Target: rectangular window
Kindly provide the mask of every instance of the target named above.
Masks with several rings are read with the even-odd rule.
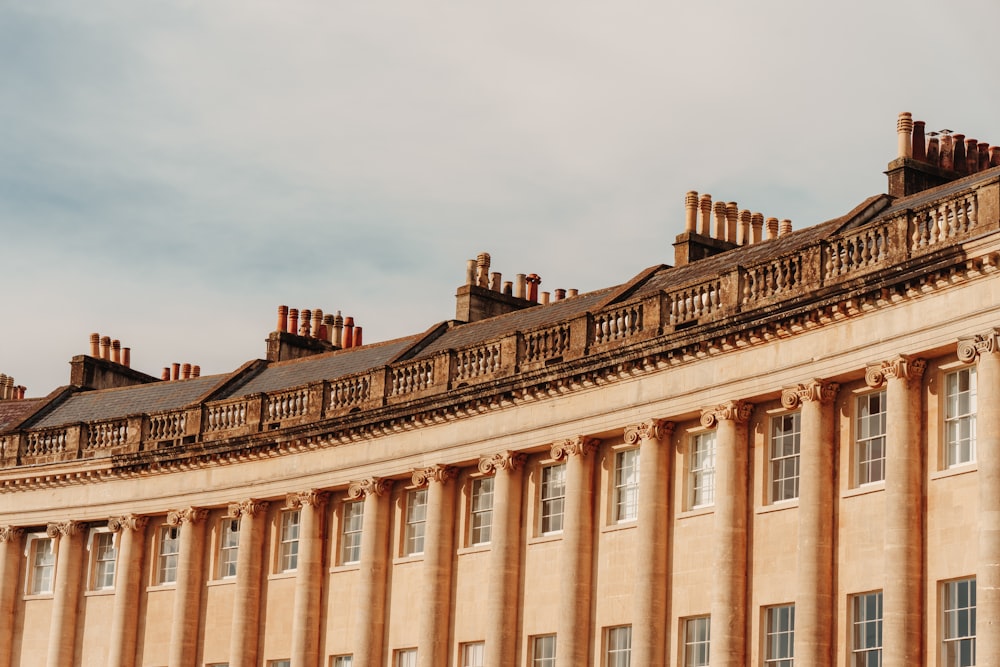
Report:
[[[606,638],[605,667],[629,667],[631,656],[631,626],[620,626],[606,629]]]
[[[950,467],[970,463],[976,460],[975,442],[976,438],[976,367],[969,367],[945,375],[945,395],[946,465]]]
[[[236,577],[239,541],[239,530],[240,524],[239,519],[229,518],[224,518],[221,523],[219,550],[219,578],[231,578]]]
[[[490,543],[491,538],[494,478],[491,477],[473,478],[471,492],[470,526],[469,541],[470,545],[482,545]]]
[[[565,477],[566,467],[564,463],[542,467],[541,472],[540,505],[540,517],[539,528],[542,535],[561,532],[563,527],[563,521],[565,497]]]
[[[395,656],[394,667],[417,667],[417,649],[413,648],[407,649],[397,650]]]
[[[535,636],[532,642],[532,646],[531,667],[556,667],[556,635]]]
[[[715,474],[716,431],[695,434],[691,439],[691,448],[689,460],[689,508],[695,508],[714,505]]]
[[[971,578],[945,583],[942,590],[943,602],[943,623],[942,664],[946,667],[973,667],[976,663],[976,578]]]
[[[53,539],[46,537],[41,537],[31,540],[31,578],[29,592],[34,595],[53,593],[53,579],[55,564],[55,559]]]
[[[159,535],[157,566],[157,584],[176,583],[177,569],[179,553],[179,528],[172,526],[162,526]]]
[[[353,667],[353,655],[340,655],[338,656],[332,656],[331,661],[331,667]]]
[[[350,564],[360,562],[363,523],[364,501],[344,502],[342,507],[343,511],[341,538],[341,564]]]
[[[708,667],[710,663],[710,617],[705,616],[685,620],[684,655],[684,667]]]
[[[290,659],[283,659],[281,660],[271,660],[267,662],[267,667],[290,667],[291,662]]]
[[[771,423],[770,454],[771,502],[774,503],[798,498],[799,494],[800,413],[793,413],[772,418]]]
[[[282,512],[280,530],[279,563],[279,571],[284,572],[297,570],[298,547],[300,523],[300,510],[296,509]]]
[[[461,655],[461,667],[484,667],[485,661],[485,646],[484,642],[474,642],[462,644]]]
[[[793,604],[781,606],[771,607],[766,610],[765,665],[776,667],[794,667],[794,640],[795,608]]]
[[[114,587],[115,577],[116,550],[114,544],[114,534],[110,532],[95,532],[93,536],[91,545],[92,569],[92,590],[106,590]]]
[[[882,591],[852,596],[852,615],[853,633],[851,667],[882,667],[882,620],[883,612]]]
[[[404,548],[404,554],[408,556],[422,554],[424,550],[424,542],[426,515],[427,488],[411,490],[406,497],[406,514]]]
[[[617,452],[615,455],[614,522],[634,521],[637,517],[639,498],[639,448],[635,448]]]
[[[860,396],[857,401],[855,436],[855,450],[856,462],[855,473],[857,486],[884,481],[885,477],[886,415],[886,391],[878,392]]]

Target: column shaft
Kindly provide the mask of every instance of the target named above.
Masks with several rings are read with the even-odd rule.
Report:
[[[419,483],[419,477],[422,473],[428,484],[424,561],[424,580],[428,590],[421,600],[421,615],[419,620],[418,649],[418,667],[443,667],[448,664],[449,609],[451,597],[451,581],[454,523],[454,485],[449,481],[454,475],[454,469],[436,466],[414,473],[414,482]]]
[[[520,570],[522,490],[522,471],[523,455],[503,452],[481,461],[479,467],[482,472],[495,471],[489,577],[487,588],[487,625],[485,637],[485,665],[513,665],[517,663],[518,598]]]
[[[661,667],[665,664],[668,588],[667,574],[670,521],[668,505],[670,490],[670,461],[668,445],[661,442],[661,437],[668,439],[673,425],[655,420],[625,429],[625,442],[640,444],[639,502],[637,519],[636,572],[632,629],[632,664]]]
[[[388,491],[391,484],[377,478],[350,485],[349,496],[353,498],[364,497],[363,524],[359,569],[358,601],[354,634],[356,647],[353,656],[353,663],[359,665],[382,665],[386,616],[386,587],[389,547],[389,518],[391,507]]]
[[[19,580],[23,531],[17,527],[0,527],[0,667],[11,667],[11,655],[14,633],[14,612]]]
[[[264,555],[262,550],[267,503],[248,500],[230,508],[230,515],[239,516],[239,543],[237,556],[236,589],[234,599],[233,619],[231,635],[229,667],[256,667],[259,627],[261,577]]]
[[[74,660],[78,605],[81,594],[80,588],[83,553],[83,538],[80,534],[82,528],[73,522],[60,524],[51,524],[47,533],[52,537],[58,537],[58,550],[54,586],[54,593],[47,661],[47,667],[63,667],[74,664]]]
[[[314,491],[290,495],[288,502],[289,507],[300,507],[300,536],[293,609],[291,659],[291,667],[319,667],[319,642],[323,573],[322,511],[326,498],[324,494]]]
[[[997,350],[996,337],[993,346],[981,352],[977,372],[978,409],[976,437],[979,485],[979,561],[976,574],[977,580],[977,652],[976,661],[978,665],[1000,665],[1000,354]]]
[[[207,514],[206,510],[192,508],[185,510],[169,513],[167,521],[169,525],[180,527],[180,541],[170,646],[168,661],[169,667],[193,667],[196,655],[198,631],[200,622],[200,596],[203,583],[203,570],[202,565],[205,540],[205,518]]]
[[[117,531],[117,546],[118,550],[115,577],[115,595],[109,639],[108,667],[133,667],[135,662],[137,634],[137,615],[142,577],[142,563],[145,540],[145,527],[148,520],[144,517],[127,516],[115,518],[109,521],[109,526],[113,531]]]

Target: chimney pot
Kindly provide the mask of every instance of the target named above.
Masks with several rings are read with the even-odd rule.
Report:
[[[126,367],[130,367],[130,348],[125,346],[122,350],[122,354],[121,363]]]
[[[925,121],[913,121],[912,147],[911,151],[913,159],[923,161],[927,160],[926,152],[925,125]]]
[[[287,331],[288,325],[288,316],[289,310],[286,305],[279,305],[277,310],[278,312],[276,331],[283,332]]]
[[[181,367],[181,374],[180,379],[189,379],[191,374],[191,363],[184,363]]]
[[[26,387],[22,385],[18,387],[18,399],[22,401],[25,397],[26,391]]]
[[[779,236],[783,236],[787,234],[792,232],[792,221],[788,219],[782,219],[780,225]]]
[[[1000,166],[1000,147],[994,146],[989,147],[989,153],[990,165],[991,167]]]
[[[744,209],[738,212],[739,228],[737,238],[737,244],[741,246],[748,245],[750,242],[751,218],[751,211]]]
[[[161,375],[161,380],[164,381],[169,381],[170,379],[170,368],[165,366],[162,370]]]
[[[913,127],[912,114],[909,112],[903,112],[899,114],[897,122],[898,148],[898,158],[908,158],[912,157],[912,135]]]
[[[773,217],[769,217],[766,221],[767,236],[767,240],[772,240],[778,237],[779,227],[779,223],[777,218]]]
[[[550,292],[546,291],[542,291],[544,292],[541,292],[541,304],[544,305],[548,305],[550,302]]]
[[[714,233],[713,237],[719,240],[725,240],[726,216],[727,207],[725,203],[721,201],[714,202],[714,218],[715,222],[714,227]]]
[[[685,196],[685,232],[697,232],[698,194],[696,191],[695,191],[688,191]]]
[[[489,289],[496,292],[501,292],[501,286],[502,276],[500,272],[492,272],[490,275],[490,282]]]
[[[352,347],[359,347],[363,345],[362,337],[363,329],[361,326],[356,326],[353,332],[353,336]]]
[[[965,175],[968,171],[968,166],[965,151],[965,135],[957,133],[953,135],[954,139],[953,169]]]
[[[313,336],[317,338],[321,338],[320,332],[320,328],[322,324],[323,317],[323,313],[322,309],[314,309],[312,315],[312,324],[311,331]]]
[[[736,244],[737,240],[738,212],[738,204],[735,202],[728,202],[726,206],[726,241]]]
[[[475,278],[477,266],[477,262],[474,258],[467,261],[466,274],[466,285],[473,285],[475,282]]]
[[[171,380],[175,380],[179,379],[180,369],[180,364],[175,362],[171,366]]]
[[[191,376],[192,378],[196,378],[200,377],[200,374],[201,370],[199,365],[193,365],[191,369]]]
[[[310,337],[310,324],[311,312],[308,308],[301,311],[301,325],[298,332],[299,336]]]
[[[556,301],[560,301],[566,298],[566,289],[559,288],[554,291],[555,292],[554,296]]]
[[[514,296],[519,299],[526,299],[526,278],[525,274],[516,274],[515,283],[515,291]]]
[[[103,336],[100,341],[101,354],[101,358],[105,360],[110,360],[110,353],[111,339],[107,336]]]
[[[940,138],[940,165],[941,169],[954,170],[954,136],[950,134],[943,134]]]
[[[990,164],[989,148],[989,144],[985,142],[978,143],[977,151],[979,160],[978,171],[983,171],[989,168]]]
[[[488,277],[491,260],[489,253],[484,252],[477,255],[477,284],[481,287],[488,288]]]
[[[345,318],[343,340],[343,346],[345,349],[353,347],[354,318],[350,316]]]
[[[568,292],[568,297],[574,297],[578,296],[578,289],[574,288],[570,288]]]
[[[762,213],[758,212],[754,212],[751,216],[752,237],[751,244],[758,244],[762,242],[763,238],[764,217]]]
[[[513,283],[510,281],[504,281],[503,286],[503,294],[506,296],[513,296]]]
[[[966,139],[966,152],[967,172],[970,174],[977,173],[979,166],[978,141],[974,139]]]
[[[711,236],[711,223],[712,201],[711,195],[706,193],[701,195],[699,202],[701,214],[699,233],[704,236]]]
[[[527,300],[538,303],[538,287],[541,283],[540,277],[536,274],[532,273],[532,274],[527,275],[525,279],[528,287]]]
[[[928,138],[927,147],[926,161],[935,166],[940,166],[941,157],[940,150],[940,142],[938,136],[933,136]]]
[[[335,347],[343,348],[343,339],[344,319],[339,310],[338,310],[334,318],[333,325],[333,338],[332,342]]]
[[[100,337],[99,333],[91,333],[90,336],[90,356],[96,358],[100,357]]]
[[[297,334],[298,331],[299,313],[298,309],[292,307],[289,311],[289,319],[287,333]]]
[[[323,320],[323,327],[325,331],[326,335],[326,340],[332,344],[334,335],[334,316],[329,314],[325,314]]]
[[[120,364],[121,362],[121,344],[120,340],[115,339],[112,340],[111,359],[112,362]]]

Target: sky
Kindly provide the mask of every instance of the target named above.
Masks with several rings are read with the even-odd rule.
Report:
[[[576,288],[582,292],[625,282],[648,266],[673,263],[673,240],[684,228],[684,193],[691,189],[805,227],[842,215],[868,196],[886,191],[885,167],[896,155],[896,115],[908,110],[930,130],[948,129],[1000,145],[1000,88],[996,85],[999,2],[698,1],[382,2],[213,0],[0,2],[0,368],[35,398],[69,382],[69,359],[89,351],[89,333],[105,334],[131,348],[132,367],[155,376],[173,362],[199,364],[204,375],[230,372],[249,359],[261,358],[280,304],[352,315],[370,343],[415,333],[454,316],[454,293],[465,280],[465,261],[486,250],[506,281],[532,271],[542,277],[541,289]]]

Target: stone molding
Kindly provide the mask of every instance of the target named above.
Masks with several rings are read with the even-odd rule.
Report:
[[[623,435],[624,443],[633,445],[640,444],[641,441],[654,440],[658,441],[666,437],[670,437],[674,431],[675,423],[670,421],[653,418],[637,424],[626,426]]]
[[[436,465],[413,470],[411,477],[413,486],[420,487],[427,485],[431,482],[445,483],[457,476],[457,468],[450,466],[435,464]]]
[[[78,533],[84,525],[83,523],[74,521],[49,523],[46,528],[46,533],[49,538],[55,538],[63,536],[72,536]]]
[[[0,526],[0,543],[5,543],[20,539],[24,535],[24,531],[22,528],[13,526]]]
[[[392,484],[392,480],[376,477],[371,477],[363,480],[351,482],[348,487],[347,494],[350,499],[355,500],[363,499],[371,495],[377,497],[381,496],[391,489]]]
[[[927,364],[926,360],[901,354],[883,362],[867,366],[865,374],[865,382],[869,387],[878,388],[890,379],[900,379],[906,381],[920,381]]]
[[[310,506],[317,509],[324,506],[328,500],[328,496],[327,492],[321,490],[314,489],[286,494],[286,499],[285,508],[290,509],[294,509],[306,506]]]
[[[982,354],[990,354],[1000,351],[1000,329],[992,329],[984,333],[976,335],[970,338],[959,339],[957,347],[957,355],[959,360],[965,363],[975,363]]]
[[[557,441],[551,444],[550,449],[550,457],[555,460],[560,460],[567,459],[571,456],[578,456],[585,457],[595,451],[600,441],[596,439],[583,436],[578,436],[574,438]]]
[[[781,403],[784,409],[795,409],[805,402],[829,403],[834,399],[839,389],[839,384],[816,379],[781,390]]]
[[[496,473],[502,470],[509,472],[513,472],[519,469],[524,464],[527,459],[527,455],[507,450],[506,450],[487,456],[481,457],[478,466],[479,471],[484,474]]]
[[[196,523],[206,519],[209,510],[201,508],[190,507],[185,509],[173,510],[168,512],[166,521],[167,525],[176,527],[186,523]]]
[[[123,516],[110,517],[108,521],[108,529],[112,532],[116,533],[126,529],[134,531],[139,531],[145,528],[148,522],[148,517],[132,514],[122,515]]]
[[[229,503],[227,516],[231,518],[239,518],[243,516],[254,517],[259,513],[265,511],[269,505],[269,502],[250,499],[246,499],[237,503]]]
[[[739,424],[748,422],[753,409],[753,404],[746,401],[738,400],[731,400],[712,407],[703,409],[700,420],[703,427],[708,428],[714,427],[721,421],[733,421]]]

